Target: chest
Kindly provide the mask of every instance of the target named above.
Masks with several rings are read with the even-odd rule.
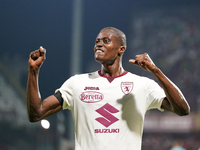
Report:
[[[95,110],[103,106],[108,104],[114,107],[119,110],[123,110],[121,109],[125,107],[130,107],[130,109],[132,108],[136,110],[144,106],[145,100],[145,91],[139,82],[125,79],[121,79],[119,80],[115,79],[114,81],[110,82],[106,79],[105,78],[101,79],[97,79],[93,80],[89,79],[86,79],[81,82],[76,84],[76,92],[74,96],[74,106],[80,108],[92,110],[93,109]]]

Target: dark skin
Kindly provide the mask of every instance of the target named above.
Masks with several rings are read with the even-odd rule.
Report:
[[[45,59],[46,50],[42,47],[39,48],[39,49],[31,53],[29,59],[28,79],[27,86],[26,98],[27,106],[27,111],[30,122],[35,122],[40,120],[46,117],[54,114],[62,110],[62,107],[59,102],[53,94],[42,101],[41,100],[41,99],[38,86],[38,80],[39,70],[41,66]]]
[[[40,94],[38,86],[38,79],[39,71],[45,59],[46,50],[41,46],[39,49],[31,53],[29,59],[29,63],[28,76],[26,100],[27,104],[27,111],[29,119],[32,122],[40,121],[44,118],[54,114],[62,110],[60,103],[54,95],[48,97],[42,101],[41,100]],[[122,57],[124,52],[126,48],[122,46],[114,31],[109,29],[103,29],[98,35],[96,39],[94,48],[95,56],[95,60],[101,64],[101,73],[106,76],[110,77],[114,77],[123,74],[125,70],[123,69],[122,64]],[[162,72],[153,62],[147,53],[143,53],[145,54],[136,55],[134,59],[130,59],[129,62],[139,66],[145,70],[147,70],[154,75],[161,86],[165,90],[166,96],[163,101],[161,107],[166,110],[173,112],[181,116],[189,114],[190,108],[182,93]]]
[[[95,60],[101,64],[101,73],[106,76],[111,77],[119,76],[120,75],[124,73],[124,70],[122,66],[122,56],[125,50],[125,47],[121,45],[119,41],[116,37],[112,30],[108,30],[108,29],[106,30],[104,32],[104,30],[100,32],[95,41],[94,51],[95,53]]]

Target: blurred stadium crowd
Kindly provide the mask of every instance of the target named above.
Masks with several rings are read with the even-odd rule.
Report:
[[[200,76],[200,71],[199,67],[200,63],[199,56],[200,58],[200,12],[198,6],[196,7],[186,8],[166,9],[150,11],[135,15],[132,25],[131,34],[132,39],[128,41],[130,47],[128,51],[130,55],[147,52],[153,60],[158,67],[181,89],[188,101],[191,107],[192,111],[200,111],[200,92],[199,94],[200,82],[199,78]],[[142,72],[140,69],[136,71],[140,73]],[[144,75],[149,76],[149,72]],[[129,66],[131,71],[131,65],[125,65]]]
[[[181,89],[185,96],[191,108],[191,113],[200,113],[200,79],[199,81],[200,73],[200,68],[199,70],[200,62],[200,16],[200,11],[198,5],[195,9],[194,5],[193,7],[185,7],[166,9],[162,9],[147,11],[138,14],[134,16],[132,23],[131,35],[132,39],[128,41],[129,43],[129,55],[133,56],[138,53],[142,53],[147,52],[159,68]],[[144,131],[143,142],[142,150],[169,150],[173,142],[177,140],[177,139],[181,141],[183,147],[184,147],[188,150],[198,150],[200,147],[200,134],[199,130],[192,133],[183,134],[177,133],[162,133],[158,134],[146,133]],[[145,72],[139,68],[137,71],[139,74],[147,76],[152,77],[148,72]],[[128,69],[131,70],[131,65],[127,64]]]
[[[132,37],[128,41],[128,50],[123,59],[128,59],[129,55],[133,57],[137,54],[147,52],[159,68],[181,89],[189,103],[191,109],[191,113],[200,114],[200,79],[199,81],[200,73],[200,25],[200,8],[192,6],[194,7],[185,7],[166,9],[147,10],[140,13],[134,12],[133,18],[128,37]],[[0,150],[17,150],[29,146],[29,150],[34,149],[55,149],[55,140],[58,137],[54,137],[55,133],[45,133],[41,132],[42,136],[46,135],[45,139],[39,141],[35,138],[40,137],[38,130],[40,125],[36,124],[33,128],[33,125],[29,126],[26,114],[26,109],[24,97],[17,93],[20,91],[16,89],[18,84],[16,81],[11,79],[14,75],[9,78],[6,74],[5,68],[0,67],[0,125],[1,131],[4,135],[0,134]],[[169,150],[173,142],[177,140],[181,141],[183,147],[189,150],[198,150],[200,147],[200,130],[196,130],[188,133],[164,133],[160,132],[154,133],[144,133],[143,140],[142,150]],[[134,73],[147,76],[152,77],[148,72],[145,72],[139,68],[135,68]],[[132,65],[125,62],[123,67],[132,72]],[[18,131],[24,135],[19,137]],[[10,140],[7,138],[12,138],[12,134],[15,139]],[[7,62],[1,62],[3,66]],[[40,146],[47,144],[48,146],[44,147]],[[1,59],[1,61],[6,61],[5,59]],[[16,143],[20,141],[20,145]],[[13,119],[16,122],[13,124]],[[37,133],[36,136],[33,134]],[[25,130],[21,132],[24,128]]]

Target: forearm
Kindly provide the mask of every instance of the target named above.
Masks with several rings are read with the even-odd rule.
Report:
[[[184,96],[178,87],[164,75],[160,69],[157,68],[154,70],[150,72],[155,76],[159,83],[161,85],[165,92],[167,99],[168,100],[170,104],[170,108],[166,108],[173,112],[179,115],[185,115],[189,114],[190,110],[190,108]]]
[[[38,83],[38,79],[39,69],[34,69],[30,67],[29,66],[28,75],[27,87],[26,96],[27,110],[28,116],[30,121],[33,122],[37,121],[36,118],[39,117],[40,111],[39,112],[41,105],[41,98],[39,92]]]
[[[183,95],[177,86],[165,76],[159,68],[157,68],[147,53],[143,53],[145,54],[137,55],[136,54],[135,59],[130,59],[129,62],[138,65],[142,68],[149,71],[155,76],[159,83],[165,91],[166,97],[163,101],[161,107],[165,109],[173,112],[179,115],[185,115],[189,114],[190,110],[190,108],[188,104]]]

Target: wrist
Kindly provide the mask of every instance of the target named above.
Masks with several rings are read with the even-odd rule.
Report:
[[[34,67],[29,65],[28,72],[31,73],[38,73],[40,68],[38,67]]]
[[[153,75],[157,75],[157,74],[161,73],[161,70],[157,67],[155,65],[155,67],[150,70],[150,71]]]

